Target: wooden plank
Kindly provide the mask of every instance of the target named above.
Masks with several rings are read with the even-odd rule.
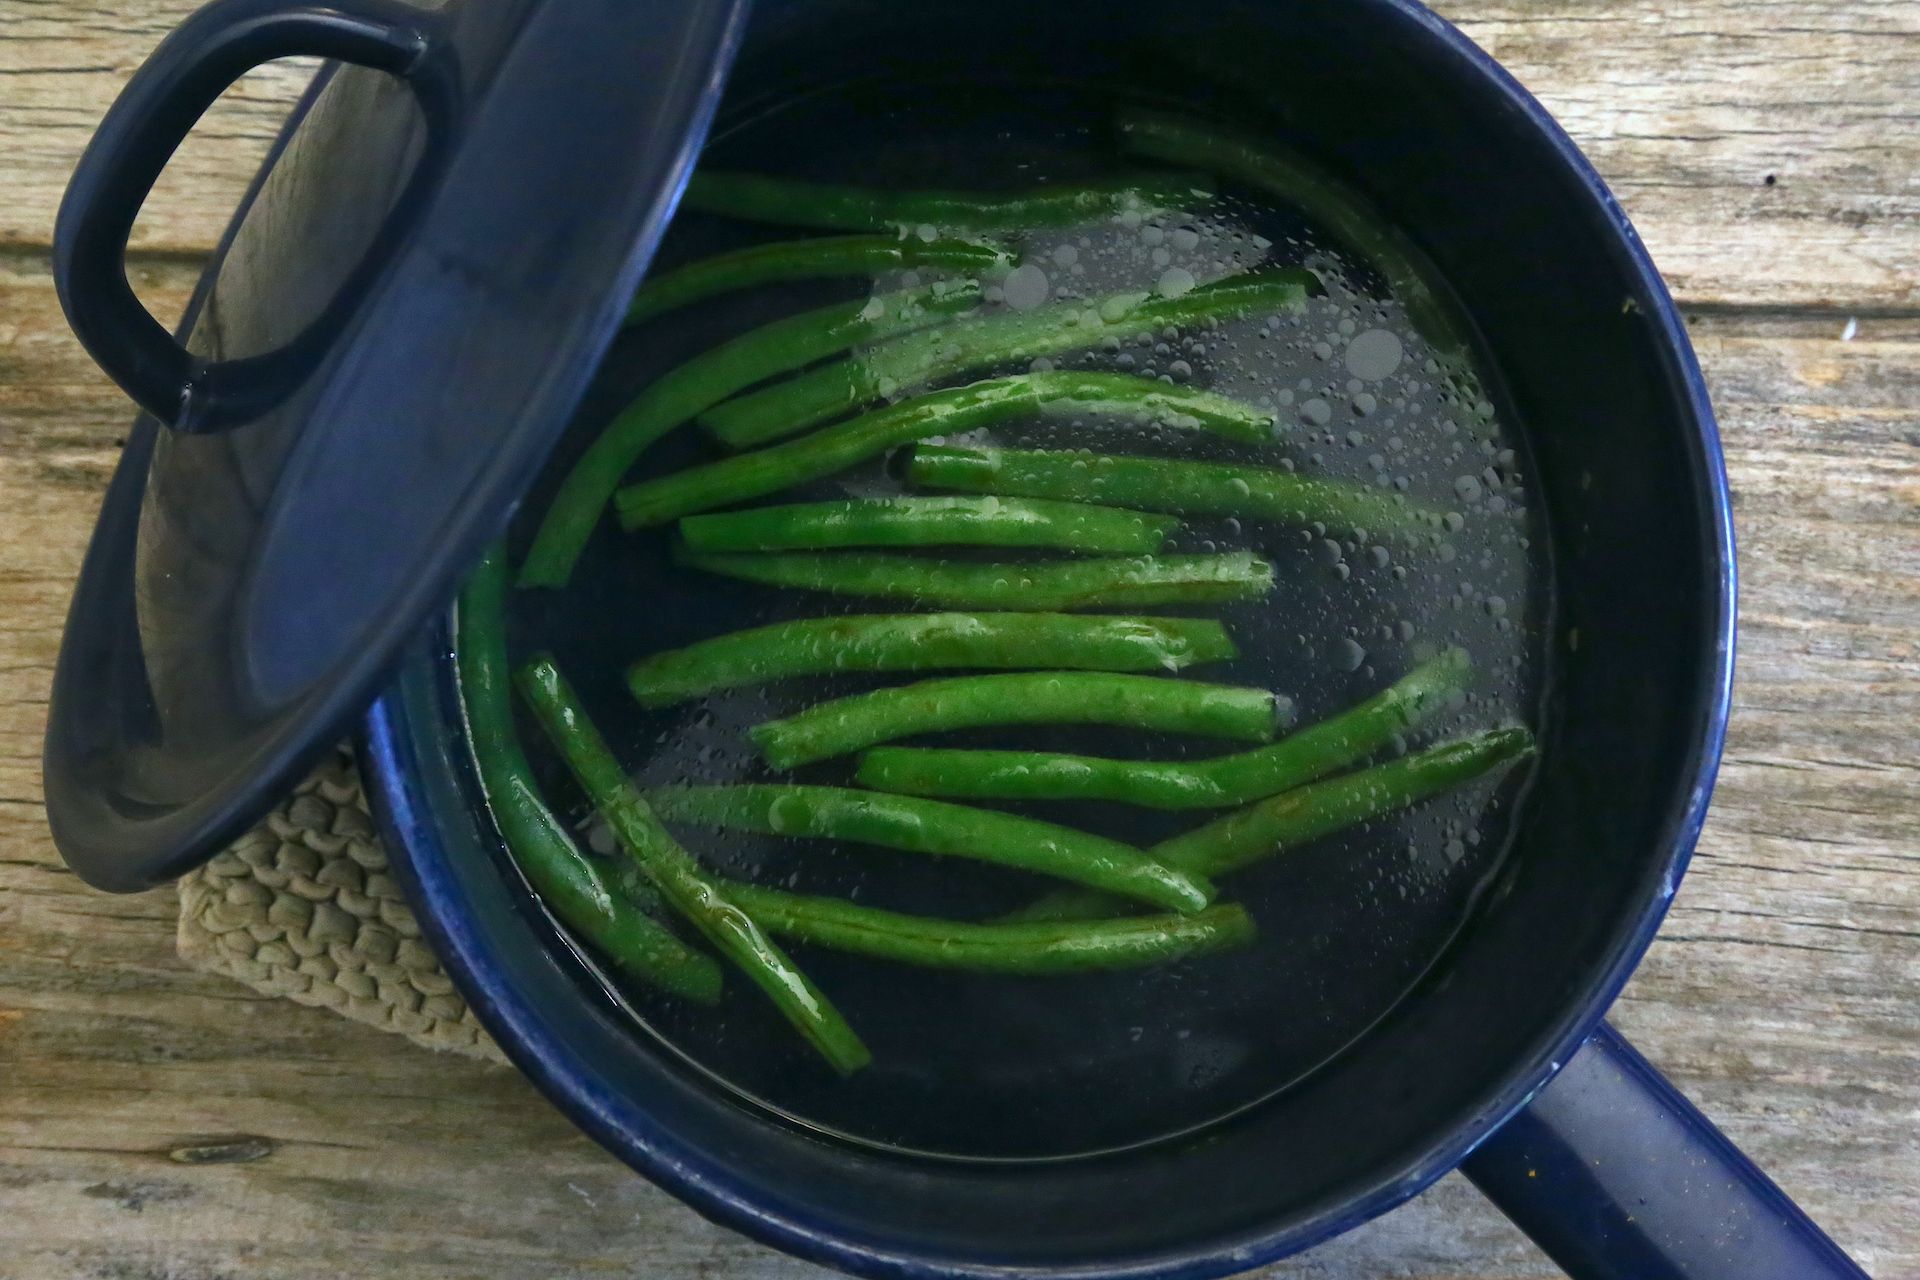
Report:
[[[1882,309],[1920,304],[1920,183],[1920,7],[1906,0],[1631,0],[1444,0],[1438,7],[1497,56],[1555,112],[1618,192],[1677,292],[1688,301]],[[193,0],[0,0],[0,154],[7,155],[8,199],[0,210],[0,244],[45,244],[72,163],[117,89],[159,38],[193,7]],[[143,251],[182,253],[213,245],[307,70],[302,64],[277,64],[247,77],[217,105],[173,163],[135,232]]]
[[[39,808],[38,740],[65,597],[129,410],[64,332],[42,257],[0,255],[0,669],[0,1275],[43,1278],[406,1275],[641,1273],[785,1280],[815,1272],[712,1227],[620,1168],[562,1121],[511,1071],[430,1055],[392,1038],[183,969],[172,953],[172,894],[107,897],[82,888],[52,854]],[[1703,314],[1693,330],[1722,415],[1736,493],[1745,587],[1736,719],[1703,848],[1665,929],[1616,1013],[1617,1021],[1877,1276],[1920,1278],[1920,1225],[1906,1204],[1920,1176],[1912,1119],[1920,1102],[1920,785],[1912,757],[1920,676],[1920,318],[1863,318],[1850,342],[1832,316]],[[1456,1177],[1404,1209],[1269,1273],[1286,1277],[1544,1280],[1558,1273]],[[192,281],[189,267],[155,263],[142,286],[160,307],[178,310]]]

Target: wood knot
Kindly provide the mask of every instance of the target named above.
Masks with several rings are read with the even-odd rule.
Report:
[[[168,1148],[167,1157],[177,1163],[192,1165],[242,1163],[260,1160],[272,1154],[277,1146],[272,1139],[254,1135],[234,1135],[190,1139]]]

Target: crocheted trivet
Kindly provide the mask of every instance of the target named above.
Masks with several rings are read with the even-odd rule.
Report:
[[[263,823],[179,883],[178,951],[193,966],[228,976],[262,993],[327,1008],[431,1048],[504,1062],[421,937],[415,917],[389,872],[350,751],[343,747],[329,757]]]

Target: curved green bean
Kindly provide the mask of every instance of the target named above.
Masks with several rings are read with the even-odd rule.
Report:
[[[894,497],[784,505],[682,518],[679,527],[684,545],[696,552],[766,551],[875,546],[913,547],[953,545],[1050,548],[1092,553],[1145,554],[1157,551],[1178,523],[1174,518],[1088,504],[977,497]]]
[[[761,584],[839,594],[903,600],[941,608],[1067,611],[1092,608],[1213,604],[1257,598],[1273,588],[1273,565],[1245,551],[1200,555],[1143,556],[1012,563],[968,561],[857,551],[700,554],[680,548],[675,555],[679,565]]]
[[[665,901],[692,924],[766,993],[787,1020],[842,1074],[850,1074],[870,1062],[870,1052],[832,1004],[742,910],[728,900],[719,887],[665,829],[632,784],[553,661],[543,655],[522,666],[516,678],[519,689],[571,771],[625,849],[646,874]]]
[[[1232,659],[1238,651],[1222,625],[1212,620],[1024,613],[994,614],[943,613],[920,615],[874,615],[795,620],[724,635],[638,660],[625,673],[629,688],[642,706],[659,707],[733,687],[807,675],[970,668],[1063,668],[1081,670],[1177,670],[1198,662]]]
[[[779,836],[833,839],[910,852],[954,856],[1034,872],[1172,910],[1191,913],[1206,906],[1213,892],[1205,877],[1170,871],[1129,845],[1062,826],[1010,814],[935,801],[835,787],[768,784],[651,788],[646,798],[670,821]]]
[[[889,449],[934,435],[958,433],[1033,412],[1129,418],[1209,431],[1233,439],[1270,440],[1272,415],[1225,397],[1128,375],[1064,371],[1002,377],[923,395],[829,426],[796,440],[627,486],[615,496],[616,511],[624,527],[631,530],[762,496],[835,473]]]
[[[1209,124],[1145,109],[1122,109],[1117,120],[1121,144],[1139,154],[1170,163],[1203,165],[1210,171],[1271,195],[1297,209],[1379,270],[1416,330],[1445,356],[1457,359],[1465,355],[1467,328],[1440,277],[1415,245],[1356,191],[1306,157],[1274,150],[1270,142]]]
[[[1098,455],[1083,451],[1047,451],[929,445],[916,448],[907,468],[908,482],[926,487],[1007,496],[1085,501],[1190,515],[1213,515],[1310,523],[1382,536],[1428,534],[1441,526],[1441,515],[1413,505],[1400,496],[1343,482],[1303,477],[1288,471],[1236,463],[1215,463],[1129,455]]]
[[[824,237],[759,244],[705,258],[647,279],[631,301],[625,323],[634,324],[707,298],[768,283],[839,276],[878,275],[888,270],[927,267],[971,276],[1006,269],[1016,262],[1013,253],[991,241],[938,238],[930,241],[895,234]]]
[[[877,747],[863,754],[856,775],[862,786],[890,792],[969,799],[1016,800],[1103,800],[1169,810],[1236,806],[1292,788],[1334,772],[1378,749],[1443,706],[1462,689],[1471,663],[1463,650],[1451,649],[1416,668],[1400,681],[1349,710],[1270,745],[1235,754],[1196,761],[1138,761],[1043,752]]]
[[[1394,811],[1463,784],[1534,752],[1533,736],[1523,727],[1510,727],[1443,744],[1374,767],[1303,786],[1260,801],[1153,847],[1148,853],[1170,866],[1207,875],[1225,875],[1272,855]],[[1088,918],[1107,915],[1126,908],[1126,900],[1110,895],[1068,889],[1046,896],[1008,918],[1022,921]]]
[[[789,769],[896,738],[955,729],[1026,723],[1097,724],[1256,741],[1270,741],[1285,711],[1279,699],[1267,690],[1125,674],[1050,671],[933,679],[832,700],[792,716],[755,725],[747,734],[773,768]]]
[[[1319,280],[1304,269],[1282,268],[1228,277],[1172,298],[1126,293],[1095,300],[1059,302],[1025,311],[1005,311],[957,322],[936,334],[902,337],[703,411],[697,421],[720,442],[737,450],[788,435],[869,403],[944,379],[996,366],[1091,347],[1109,338],[1125,338],[1165,328],[1299,308]]]
[[[1022,975],[1054,975],[1137,967],[1184,959],[1250,943],[1255,935],[1254,923],[1240,904],[1220,904],[1195,913],[1121,917],[1107,920],[980,924],[906,915],[859,905],[841,899],[799,895],[731,882],[725,887],[729,897],[769,932],[815,945],[922,966]]]
[[[614,418],[569,471],[543,519],[520,570],[518,586],[563,586],[622,476],[648,446],[701,409],[770,376],[803,366],[879,336],[904,332],[977,304],[978,285],[956,281],[855,302],[836,304],[782,319],[742,335],[666,373]]]
[[[1186,174],[1141,175],[1102,182],[1039,187],[1012,193],[970,193],[923,190],[895,191],[703,169],[693,174],[683,199],[683,207],[748,221],[841,230],[919,229],[994,231],[1017,231],[1084,224],[1123,213],[1146,214],[1194,208],[1213,199],[1205,179]]]
[[[705,1004],[719,1000],[722,972],[710,958],[691,949],[612,885],[601,869],[576,846],[567,829],[543,801],[513,725],[512,692],[501,612],[508,585],[504,556],[497,547],[489,551],[462,591],[456,616],[455,655],[471,746],[483,793],[511,858],[559,919],[623,971],[660,988]]]

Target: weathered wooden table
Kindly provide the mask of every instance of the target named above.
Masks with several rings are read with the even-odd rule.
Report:
[[[1879,1278],[1920,1278],[1920,476],[1920,0],[1450,0],[1441,7],[1542,96],[1615,186],[1683,303],[1722,418],[1735,494],[1744,588],[1735,715],[1711,822],[1671,917],[1614,1015],[1625,1030]],[[183,0],[0,0],[0,1277],[291,1277],[641,1274],[652,1277],[796,1277],[812,1271],[708,1225],[582,1139],[513,1072],[429,1054],[387,1036],[187,970],[173,956],[173,892],[111,898],[87,890],[60,866],[43,826],[38,765],[44,705],[67,596],[130,409],[69,338],[50,287],[47,246],[57,199],[78,150],[133,66],[190,6]],[[133,243],[136,283],[158,314],[174,314],[308,68],[288,64],[252,74],[203,123],[150,204]],[[1553,1268],[1457,1177],[1405,1208],[1270,1274],[1307,1277],[1550,1277]]]

